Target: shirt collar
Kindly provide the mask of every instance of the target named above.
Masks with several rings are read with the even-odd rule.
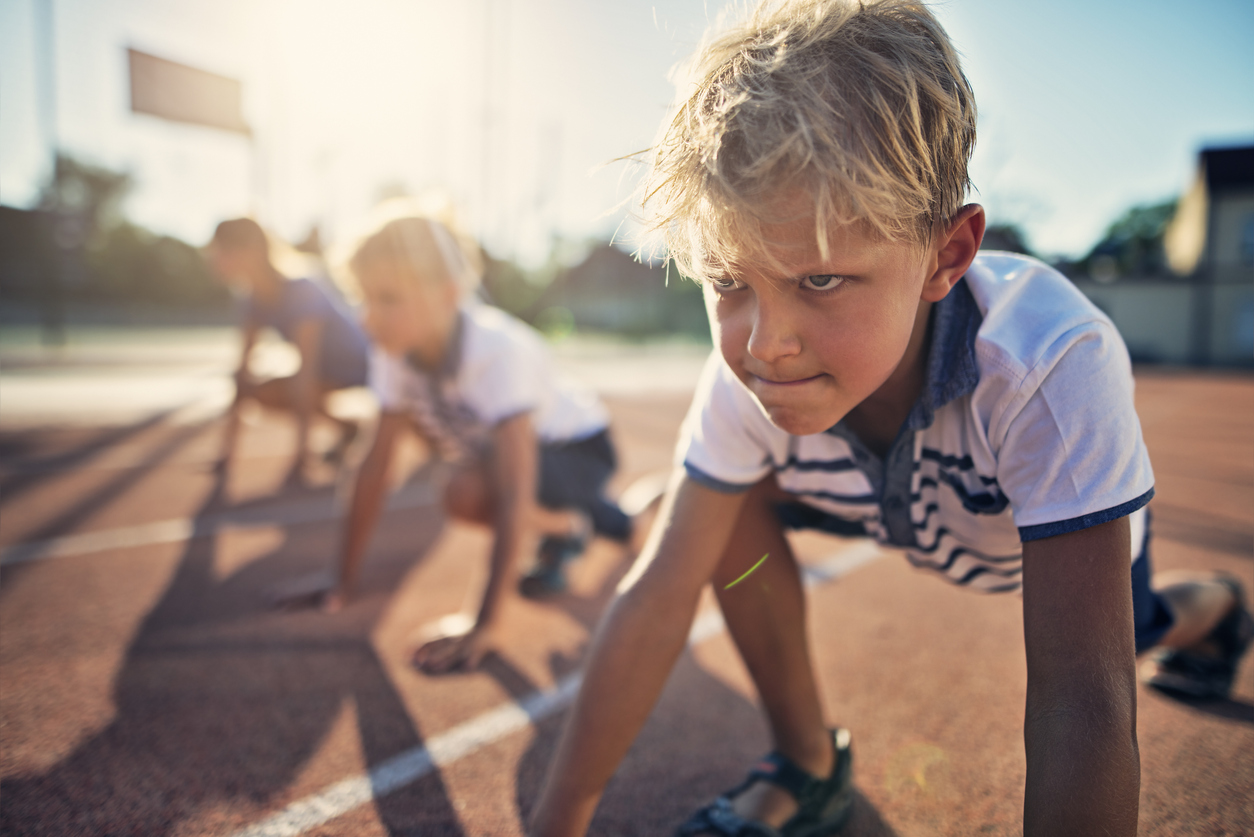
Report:
[[[911,430],[925,429],[932,424],[935,412],[948,403],[973,391],[979,378],[975,352],[975,342],[982,319],[979,309],[964,278],[958,281],[945,297],[932,306],[932,336],[928,355],[924,388],[906,420],[905,427]]]
[[[424,374],[433,374],[436,379],[447,380],[455,377],[460,367],[463,353],[463,338],[465,330],[465,311],[459,308],[449,338],[446,352],[438,368],[434,370],[427,369],[412,353],[405,354],[405,362],[411,369]]]

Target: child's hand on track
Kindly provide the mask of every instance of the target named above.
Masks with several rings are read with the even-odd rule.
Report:
[[[475,670],[489,651],[494,650],[495,640],[490,629],[477,627],[470,618],[463,614],[454,614],[438,621],[424,631],[428,638],[415,651],[412,658],[414,665],[426,673],[435,674],[459,670]]]

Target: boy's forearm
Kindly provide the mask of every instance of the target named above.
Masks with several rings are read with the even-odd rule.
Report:
[[[522,553],[531,544],[538,466],[538,444],[529,413],[523,412],[504,420],[494,428],[492,457],[489,466],[492,498],[493,540],[489,562],[489,575],[475,623],[480,628],[488,628],[498,620],[501,605],[513,583]]]
[[[698,599],[694,597],[686,601],[661,599],[637,586],[616,600],[608,612],[588,653],[589,663],[580,692],[569,717],[533,817],[530,833],[533,837],[565,837],[584,834],[605,787],[649,715],[678,656],[682,652]]]
[[[1027,779],[1024,809],[1024,837],[1043,835],[1101,835],[1105,837],[1130,837],[1138,832],[1139,760],[1135,729],[1135,691],[1125,688],[1123,698],[1112,694],[1097,707],[1052,709],[1029,697],[1025,734],[1027,757]]]
[[[1024,821],[1024,835],[1134,835],[1138,824],[1139,768],[1136,732],[1135,648],[1129,567],[1131,560],[1130,524],[1126,517],[1066,534],[1024,543],[1023,584],[1024,629],[1028,679],[1024,732],[1027,763]]]
[[[350,594],[354,589],[360,564],[383,507],[391,456],[391,443],[384,442],[380,450],[377,442],[363,462],[356,478],[340,551],[338,588],[344,594]]]
[[[510,496],[503,499],[497,512],[493,541],[489,559],[489,574],[476,619],[477,626],[485,628],[495,623],[499,616],[502,602],[515,581],[522,553],[531,539],[528,498],[524,496]]]
[[[687,481],[681,474],[667,495],[643,552],[620,586],[622,591],[601,622],[587,655],[589,661],[580,694],[567,721],[533,817],[532,837],[583,835],[604,788],[646,720],[686,642],[701,593],[725,549],[744,496],[722,494]]]

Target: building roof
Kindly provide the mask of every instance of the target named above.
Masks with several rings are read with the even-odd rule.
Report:
[[[1233,147],[1204,149],[1201,153],[1202,163],[1206,174],[1207,188],[1211,193],[1236,189],[1245,189],[1254,186],[1254,145]]]

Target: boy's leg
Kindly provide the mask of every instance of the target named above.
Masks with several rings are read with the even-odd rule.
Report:
[[[338,465],[343,459],[345,454],[349,447],[359,434],[360,428],[357,422],[336,416],[328,410],[328,401],[331,394],[342,388],[336,385],[324,382],[320,387],[319,393],[315,400],[314,413],[336,426],[339,432],[339,438],[323,455],[324,460],[333,465]]]
[[[1235,578],[1214,572],[1172,571],[1155,575],[1151,587],[1148,576],[1147,556],[1143,556],[1133,566],[1134,603],[1141,591],[1143,602],[1138,615],[1138,653],[1153,647],[1159,649],[1140,668],[1141,678],[1148,684],[1165,691],[1201,698],[1223,698],[1229,694],[1240,660],[1254,636],[1254,619],[1245,608],[1242,587]],[[1163,617],[1150,620],[1145,617],[1155,611]]]
[[[741,513],[728,550],[712,580],[730,633],[752,677],[763,704],[776,750],[816,777],[828,776],[833,767],[832,739],[826,728],[809,650],[804,591],[799,570],[775,509],[778,503],[789,499],[770,477],[752,488]],[[781,789],[761,781],[737,796],[732,805],[740,815],[778,827],[796,811],[796,801]],[[765,555],[769,556],[757,569],[729,589],[725,589]]]
[[[1157,646],[1173,648],[1190,648],[1203,642],[1220,621],[1238,606],[1237,598],[1226,584],[1218,580],[1215,573],[1176,570],[1155,574],[1152,585],[1156,592],[1166,600],[1174,618],[1173,625],[1159,641]]]
[[[476,459],[470,464],[458,468],[450,478],[444,492],[444,508],[449,515],[462,521],[491,526],[494,504],[485,463]],[[538,534],[564,537],[578,532],[583,523],[577,512],[570,510],[552,510],[536,504],[533,508],[532,522]]]
[[[266,380],[252,387],[247,395],[265,408],[280,412],[297,414],[296,387],[296,376],[288,376]],[[327,398],[334,389],[324,382],[320,382],[314,398],[312,414],[336,425],[340,433],[340,439],[328,452],[328,459],[339,459],[356,436],[359,428],[355,422],[336,417],[327,410],[326,404]]]
[[[616,469],[617,459],[608,430],[574,442],[548,443],[540,445],[538,497],[540,504],[551,510],[577,510],[589,519],[596,533],[619,542],[627,542],[631,535],[631,520],[619,507],[604,497],[605,485]],[[551,533],[563,537],[561,531]]]

